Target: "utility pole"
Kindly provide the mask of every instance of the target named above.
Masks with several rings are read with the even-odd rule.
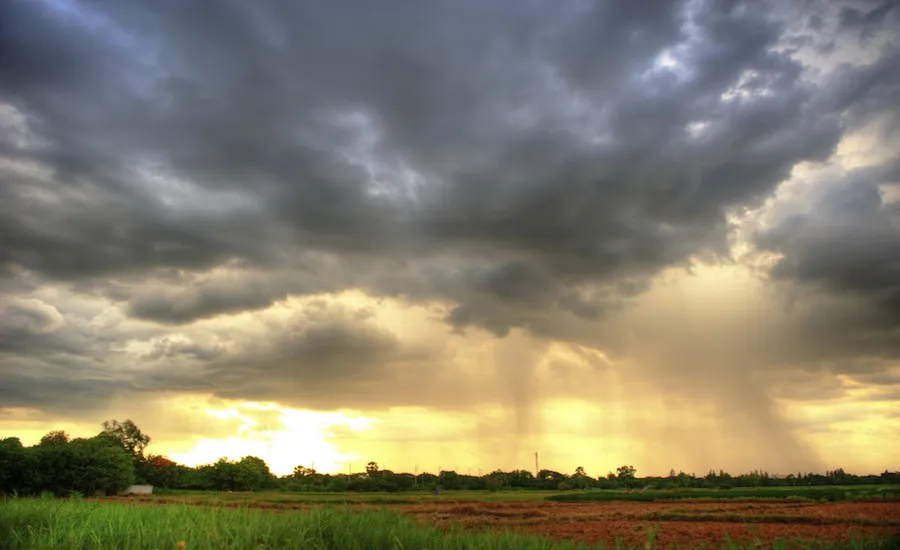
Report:
[[[538,452],[535,452],[535,477],[537,478],[539,475],[539,471]]]

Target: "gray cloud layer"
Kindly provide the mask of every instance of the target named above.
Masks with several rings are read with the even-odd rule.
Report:
[[[227,396],[283,398],[334,391],[336,401],[372,402],[370,381],[438,359],[352,317],[306,317],[238,350],[164,338],[170,328],[229,313],[263,309],[289,296],[359,288],[375,295],[448,302],[447,324],[458,330],[477,325],[501,337],[517,326],[543,336],[616,347],[617,331],[589,328],[622,312],[665,267],[688,266],[693,256],[730,262],[731,216],[761,206],[801,162],[827,162],[844,136],[877,120],[888,139],[898,137],[898,45],[885,42],[900,26],[895,2],[794,4],[804,23],[797,32],[783,7],[736,1],[551,3],[419,2],[396,0],[370,5],[296,2],[208,3],[117,1],[54,2],[11,0],[0,4],[0,268],[7,312],[0,327],[1,405],[74,404],[87,388],[210,389]],[[889,340],[900,320],[900,247],[896,207],[877,193],[878,185],[898,183],[895,157],[881,168],[851,172],[846,183],[816,189],[809,212],[780,218],[754,235],[758,248],[785,254],[771,272],[775,279],[817,284],[865,301],[850,309],[871,322],[877,339]],[[90,333],[94,312],[48,331],[58,315],[16,297],[47,283],[115,301],[155,339],[150,371],[115,370],[125,333]],[[872,339],[862,335],[784,353],[768,363],[847,356]],[[876,58],[829,69],[821,79],[801,59],[810,52],[861,52]],[[896,357],[896,346],[884,345],[879,353]],[[813,318],[799,332],[816,330]]]

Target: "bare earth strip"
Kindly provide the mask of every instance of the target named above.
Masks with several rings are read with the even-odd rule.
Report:
[[[794,539],[824,541],[846,540],[854,536],[872,537],[890,534],[900,535],[900,503],[748,503],[744,502],[664,503],[521,503],[474,503],[443,506],[436,504],[401,506],[402,511],[439,524],[459,523],[474,528],[510,528],[558,539],[613,543],[617,538],[628,544],[641,545],[653,529],[656,533],[655,539],[659,546],[690,546],[705,543],[717,546],[728,540],[770,542],[777,539]]]

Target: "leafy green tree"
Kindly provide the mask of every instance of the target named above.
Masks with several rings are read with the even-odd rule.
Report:
[[[299,465],[294,468],[292,475],[295,479],[299,480],[316,475],[316,471],[311,468],[307,468],[301,465]]]
[[[580,489],[584,489],[590,485],[590,478],[586,474],[584,469],[582,466],[578,466],[572,476],[570,481],[573,486]]]
[[[560,483],[569,481],[566,475],[552,470],[540,470],[538,477],[539,486],[552,490],[557,488]]]
[[[63,446],[70,442],[70,436],[64,431],[60,430],[56,430],[48,433],[41,438],[39,445],[44,446]]]
[[[67,445],[38,445],[28,449],[31,455],[35,473],[34,480],[33,492],[49,491],[59,495],[64,495],[73,489],[69,473],[71,467],[70,454]]]
[[[404,473],[392,474],[390,480],[396,487],[399,492],[414,490],[415,484],[415,478],[414,474]]]
[[[145,460],[141,461],[138,465],[137,477],[154,486],[166,488],[175,488],[179,485],[182,475],[182,469],[174,462],[163,456],[150,454]]]
[[[216,490],[234,491],[235,490],[244,490],[238,486],[237,473],[237,467],[236,463],[230,461],[225,458],[220,458],[217,462],[213,464],[211,470],[208,472],[210,487]]]
[[[263,488],[268,484],[272,477],[271,473],[267,464],[260,458],[253,456],[244,456],[237,464],[237,470],[236,472],[238,485],[245,490],[255,490]]]
[[[120,447],[103,438],[96,437],[89,439],[74,439],[67,447],[70,470],[68,474],[72,482],[72,490],[78,491],[86,495],[91,495],[99,491],[106,493],[116,493],[130,486],[135,480],[135,473],[131,456]]]
[[[105,439],[123,448],[132,458],[132,462],[135,473],[135,482],[146,483],[150,482],[145,475],[149,471],[149,467],[144,456],[144,451],[151,440],[150,436],[142,432],[132,420],[128,419],[123,422],[113,420],[103,422],[103,430],[97,437]]]
[[[527,470],[515,470],[506,475],[507,483],[510,487],[525,488],[533,486],[535,478],[531,472]]]
[[[245,456],[239,461],[235,462],[222,458],[212,465],[210,470],[206,471],[208,482],[214,490],[248,491],[260,489],[268,485],[273,479],[268,467],[262,459],[252,456]]]
[[[130,454],[134,456],[142,456],[145,449],[151,440],[150,436],[143,433],[132,420],[128,419],[121,423],[116,420],[107,421],[103,422],[103,430],[100,435],[120,445]]]
[[[880,476],[884,483],[891,484],[900,484],[900,471],[895,472],[891,472],[886,469]]]
[[[676,484],[680,487],[684,488],[688,488],[694,486],[695,478],[691,475],[687,474],[683,472],[679,472],[675,479]]]
[[[37,472],[35,491],[42,490],[51,491],[58,495],[65,495],[75,491],[88,495],[101,491],[108,493],[115,493],[125,488],[134,482],[134,467],[131,456],[120,446],[103,437],[96,437],[89,439],[78,438],[64,445],[39,445],[31,449],[34,456],[34,466]]]
[[[26,493],[30,488],[32,466],[30,454],[18,438],[12,437],[0,440],[0,494]]]
[[[617,470],[617,477],[621,480],[634,479],[636,474],[636,469],[630,465],[618,467]]]
[[[492,492],[499,491],[503,485],[503,481],[497,476],[489,475],[485,481],[485,485],[488,490]]]
[[[454,471],[442,471],[440,474],[442,488],[446,490],[458,490],[462,488],[461,486],[462,480],[458,473]]]

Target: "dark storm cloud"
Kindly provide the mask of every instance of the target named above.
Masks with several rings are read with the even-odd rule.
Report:
[[[864,3],[860,6],[842,6],[839,16],[840,30],[851,30],[859,32],[860,40],[869,39],[887,19],[894,18],[896,23],[900,23],[899,9],[900,3],[895,0],[888,0],[881,2],[872,2]]]
[[[892,386],[900,386],[900,372],[888,372],[883,371],[870,374],[861,374],[854,376],[855,380],[862,383],[869,383]]]
[[[261,331],[230,331],[222,344],[161,340],[156,342],[153,352],[145,357],[152,367],[150,376],[139,378],[142,390],[177,391],[191,385],[222,398],[260,400],[275,400],[283,404],[315,408],[344,403],[379,408],[401,403],[427,404],[434,393],[435,385],[444,379],[440,372],[444,366],[441,350],[417,346],[400,340],[396,335],[371,323],[365,310],[350,310],[333,305],[313,302],[287,319],[267,322]]]
[[[34,407],[73,414],[101,408],[118,393],[135,389],[132,367],[133,358],[122,350],[123,344],[132,338],[147,338],[147,333],[139,330],[125,329],[103,331],[93,326],[76,310],[60,310],[40,300],[32,298],[4,298],[0,299],[0,407]]]
[[[209,361],[217,359],[225,353],[224,346],[220,345],[213,345],[207,346],[193,342],[175,341],[164,337],[153,342],[153,349],[142,358],[151,360],[164,358],[170,359],[183,357],[200,361]]]
[[[838,69],[832,77],[832,84],[830,88],[830,100],[837,110],[844,112],[848,124],[859,125],[875,121],[886,125],[888,131],[900,132],[900,115],[896,106],[900,103],[900,48],[893,47],[888,49],[873,62],[865,65],[845,65]],[[892,142],[898,137],[895,132]],[[900,31],[899,23],[896,31]]]
[[[865,314],[865,325],[858,322],[841,330],[873,328],[878,325],[896,331],[900,326],[900,213],[896,203],[889,203],[878,188],[890,174],[896,161],[892,160],[885,166],[851,171],[817,183],[805,198],[809,202],[803,212],[786,215],[770,227],[758,232],[755,239],[758,248],[784,254],[771,269],[771,276],[777,280],[787,280],[813,284],[828,292],[849,293],[863,298],[876,308],[876,313]]]
[[[281,401],[294,401],[300,394],[309,400],[315,395],[326,395],[341,390],[342,394],[372,393],[363,390],[366,386],[381,385],[392,363],[401,360],[406,352],[396,336],[371,327],[332,320],[317,319],[308,325],[303,325],[278,333],[269,341],[250,345],[237,356],[224,363],[211,365],[208,370],[211,379],[223,384],[221,396],[250,399],[272,399],[275,393]],[[259,378],[260,371],[268,373],[265,380]]]
[[[292,288],[296,294],[307,293],[301,291],[302,286],[279,280],[274,276],[267,280],[262,280],[258,277],[244,277],[233,277],[231,280],[215,280],[186,284],[181,288],[162,285],[156,285],[150,290],[135,294],[128,302],[128,313],[136,318],[155,321],[166,324],[180,324],[225,314],[265,308],[286,297]],[[319,291],[332,290],[332,286],[323,284],[312,288]]]
[[[18,350],[0,349],[0,408],[33,407],[66,415],[79,416],[88,412],[101,409],[116,395],[136,390],[134,382],[128,374],[120,374],[114,365],[123,359],[109,352],[104,360],[92,360],[89,354],[98,352],[100,347],[80,350],[82,354],[77,354],[71,346],[64,349],[43,348],[45,341],[32,342]]]
[[[77,328],[67,327],[63,317],[57,309],[50,305],[33,299],[10,299],[0,298],[0,354],[19,354],[37,356],[48,356],[65,355],[76,357],[85,356],[98,349],[92,349],[90,338],[82,331]]]
[[[290,296],[359,288],[371,294],[450,302],[446,322],[456,330],[479,325],[502,337],[518,326],[544,336],[565,337],[569,321],[601,321],[649,288],[649,279],[668,266],[687,266],[692,255],[728,259],[731,212],[760,205],[799,162],[826,160],[835,149],[847,118],[889,113],[897,78],[880,75],[897,61],[887,54],[879,66],[855,67],[822,88],[805,78],[800,62],[774,49],[786,28],[755,1],[516,3],[394,1],[352,6],[333,3],[209,3],[114,1],[54,2],[11,0],[0,4],[0,215],[0,272],[11,282],[33,277],[112,298],[133,318],[154,323],[161,339],[170,328],[229,313],[263,309]],[[367,396],[382,368],[427,364],[427,356],[366,325],[323,317],[296,330],[277,330],[236,350],[213,343],[160,339],[142,356],[159,370],[116,379],[131,390],[210,388],[221,395],[288,398],[309,388]],[[132,337],[115,333],[67,344],[65,327],[50,346],[23,345],[17,334],[3,340],[23,357],[56,346],[103,358]],[[817,241],[775,229],[763,245],[793,252],[793,263],[814,255]],[[24,395],[42,396],[24,382],[25,372],[15,374]]]
[[[44,187],[57,194],[62,180],[73,181],[88,198],[61,211],[36,201],[14,177],[4,215],[4,260],[59,277],[113,275],[124,270],[170,267],[202,270],[237,256],[261,266],[300,246],[349,253],[430,254],[499,251],[514,265],[552,277],[611,278],[626,275],[647,276],[706,247],[725,253],[725,210],[763,199],[797,161],[827,157],[840,135],[836,119],[809,112],[810,91],[798,81],[798,65],[767,50],[780,35],[777,24],[736,3],[706,3],[691,12],[678,3],[654,2],[638,9],[625,2],[564,9],[525,2],[502,12],[478,3],[402,3],[350,10],[297,5],[211,6],[201,13],[182,3],[86,3],[64,15],[34,3],[12,2],[4,18],[34,31],[10,33],[6,39],[4,99],[34,121],[28,128],[46,143],[27,152],[56,170]],[[757,74],[744,89],[778,88],[778,94],[725,104],[718,97],[750,69]],[[197,187],[196,197],[175,196],[191,206],[168,204],[171,184],[154,181],[141,167]],[[662,50],[682,42],[683,76],[653,63]],[[267,306],[270,296],[257,295],[228,306],[197,307],[198,313]],[[131,309],[138,315],[190,321],[192,313],[172,314],[140,302]],[[215,204],[225,190],[236,195],[234,208],[199,209],[202,202]],[[709,133],[694,140],[685,135],[686,123],[706,122]],[[53,231],[36,231],[28,221],[45,214]],[[387,181],[388,193],[373,196],[374,179]],[[79,71],[52,72],[56,59]],[[685,36],[687,18],[700,32]],[[559,292],[545,283],[537,292]]]

